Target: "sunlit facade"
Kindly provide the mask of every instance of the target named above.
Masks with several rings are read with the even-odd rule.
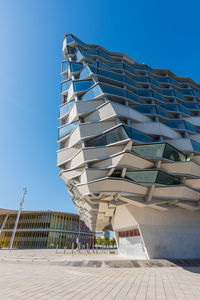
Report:
[[[22,211],[19,220],[12,248],[24,249],[51,248],[64,248],[69,249],[77,246],[78,238],[80,244],[85,247],[92,247],[94,243],[94,235],[86,225],[84,222],[80,221],[78,215],[60,212],[42,211],[33,212],[31,211]],[[0,248],[9,248],[12,234],[16,220],[17,211],[4,210],[0,210]]]
[[[122,254],[138,258],[147,258],[164,257],[173,258],[200,257],[200,126],[200,85],[189,78],[177,76],[169,70],[159,69],[154,69],[145,64],[136,62],[125,54],[114,52],[110,52],[97,45],[87,45],[74,36],[69,34],[64,36],[63,45],[63,50],[61,94],[62,102],[59,115],[58,142],[60,149],[57,153],[57,165],[60,170],[60,176],[65,182],[76,208],[82,219],[92,231],[114,230],[118,242],[119,250]]]

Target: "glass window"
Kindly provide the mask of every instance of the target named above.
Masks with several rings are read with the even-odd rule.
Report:
[[[81,100],[91,100],[95,98],[103,93],[99,85],[97,85],[95,86],[86,92],[81,98]]]
[[[173,90],[171,89],[160,89],[160,93],[163,95],[167,96],[171,96],[174,97],[175,95]]]
[[[174,90],[175,96],[180,99],[183,100],[184,100],[184,99],[183,95],[176,90]]]
[[[169,119],[170,117],[168,113],[165,112],[167,111],[165,111],[158,106],[156,106],[157,114],[161,116]]]
[[[179,151],[175,148],[168,144],[166,144],[163,157],[170,160],[177,161],[186,161],[187,157],[185,154]]]
[[[193,90],[191,89],[180,89],[180,91],[183,95],[194,96],[193,94]]]
[[[119,141],[128,139],[128,137],[123,127],[121,126],[118,127],[110,131],[92,139],[86,142],[87,147],[105,146],[106,145],[117,142]]]
[[[160,107],[172,112],[179,112],[179,109],[178,104],[170,103],[166,103],[168,104],[162,104]]]
[[[61,106],[60,105],[59,112],[59,117],[61,117],[70,111],[71,108],[75,102],[76,101],[72,101],[67,103],[66,103]]]
[[[124,69],[129,72],[133,74],[137,74],[136,73],[134,69],[134,67],[124,63]]]
[[[165,100],[159,93],[154,90],[152,91],[153,93],[153,97],[163,102],[165,102]]]
[[[155,105],[154,105],[148,104],[150,105],[142,105],[134,107],[134,109],[142,113],[147,114],[151,114],[155,115],[156,114],[156,110]]]
[[[163,123],[171,128],[178,130],[186,130],[185,124],[183,120],[169,120],[171,121],[167,121],[163,122]]]
[[[197,142],[191,139],[191,141],[193,148],[194,152],[200,153],[200,144]]]
[[[190,115],[189,111],[181,104],[179,104],[179,108],[181,112],[185,114]]]
[[[146,89],[139,89],[136,91],[137,95],[138,95],[142,97],[151,97],[152,98],[153,97],[152,90]]]
[[[110,56],[102,50],[100,48],[99,51],[98,55],[107,60],[111,60]]]
[[[123,82],[124,82],[124,76],[120,74],[113,72],[106,71],[102,70],[99,69],[97,72],[98,74],[104,76],[108,78],[111,78],[118,81]]]
[[[84,79],[90,76],[91,74],[90,68],[87,66],[80,72],[79,79]]]
[[[157,81],[150,77],[149,76],[150,83],[151,83],[155,86],[160,87],[160,85]]]
[[[71,80],[63,82],[61,84],[61,92],[67,91],[69,89],[71,82]]]
[[[76,53],[76,58],[78,62],[82,60],[83,56],[79,49],[78,49]]]
[[[164,157],[163,156],[164,149],[165,147],[165,143],[161,144],[157,144],[143,145],[133,145],[132,148],[132,152],[136,153],[143,157],[160,158]]]
[[[187,130],[195,133],[199,133],[199,132],[195,127],[195,126],[190,123],[186,121],[185,122],[185,126]]]
[[[71,72],[79,72],[83,67],[83,65],[78,63],[73,62],[69,64],[71,65],[70,66]]]
[[[77,92],[83,91],[89,89],[93,84],[94,83],[90,80],[83,80],[81,81],[74,81],[73,83],[74,87],[74,91]]]
[[[138,81],[139,82],[144,82],[149,83],[149,76],[148,78],[145,74],[144,76],[134,76],[134,80]]]
[[[161,76],[160,77],[156,77],[156,81],[157,80],[160,82],[169,83],[170,82],[169,77]]]
[[[79,121],[75,121],[77,122],[74,122],[70,124],[65,125],[65,126],[58,128],[58,140],[59,140],[68,135],[79,123]]]
[[[71,35],[68,35],[66,38],[67,44],[72,43],[70,42],[74,42],[74,40]]]
[[[158,171],[136,171],[132,172],[126,172],[125,178],[126,178],[135,182],[142,183],[154,183],[156,180],[157,175]]]
[[[133,79],[131,79],[127,76],[125,76],[125,79],[126,83],[134,87],[138,88],[138,86]]]
[[[133,93],[128,90],[127,91],[127,97],[126,95],[127,98],[132,100],[137,103],[142,104],[143,102]]]
[[[131,139],[145,143],[147,142],[147,143],[152,141],[153,140],[141,132],[131,127],[123,125],[123,126],[126,131],[128,135]]]
[[[197,102],[187,101],[188,102],[184,102],[183,104],[186,108],[190,109],[194,109],[199,110],[200,108],[198,103]]]
[[[146,70],[146,65],[144,64],[135,63],[133,66],[133,68],[141,70]]]
[[[126,93],[124,89],[114,88],[116,87],[111,86],[101,85],[101,87],[104,93],[113,94],[119,96],[126,97]]]
[[[64,61],[62,62],[61,63],[61,72],[64,72],[68,70],[69,62],[68,61]]]
[[[164,172],[160,171],[159,170],[157,175],[156,182],[157,183],[167,185],[173,185],[180,184],[180,179],[170,175]]]

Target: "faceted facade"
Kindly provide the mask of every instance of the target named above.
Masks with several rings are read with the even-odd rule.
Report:
[[[80,221],[78,215],[60,212],[42,211],[32,212],[28,211],[21,212],[12,248],[24,249],[45,248],[65,248],[69,249],[72,248],[72,242],[76,248],[77,238],[78,238],[81,245],[92,247],[94,243],[94,235],[84,223],[85,222]],[[12,234],[16,219],[17,211],[3,210],[0,209],[0,248],[9,248]]]
[[[62,77],[61,90],[62,104],[59,111],[60,126],[58,130],[58,142],[60,149],[57,153],[57,166],[61,170],[60,176],[65,182],[76,208],[82,219],[92,231],[114,230],[117,238],[119,249],[122,254],[138,258],[171,257],[199,257],[200,241],[200,201],[200,86],[191,79],[177,76],[169,70],[153,69],[147,65],[136,62],[125,54],[114,52],[110,52],[97,45],[87,45],[72,35],[65,35],[63,42],[63,57],[61,72]]]

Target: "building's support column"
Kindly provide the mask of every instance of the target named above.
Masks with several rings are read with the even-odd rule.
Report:
[[[117,207],[113,223],[113,227],[115,231],[122,231],[129,230],[138,226],[144,245],[144,246],[149,258],[183,259],[194,258],[200,258],[200,221],[199,212],[187,210],[179,207],[163,211],[159,211],[149,207],[140,207],[131,205],[120,207],[119,211]],[[128,243],[122,247],[131,247]],[[133,257],[130,252],[129,250],[129,255]]]
[[[0,230],[0,235],[5,226],[8,218],[9,214],[7,214],[4,219],[3,223]]]

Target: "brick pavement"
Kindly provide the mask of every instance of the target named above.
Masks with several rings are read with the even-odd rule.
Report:
[[[180,267],[146,268],[91,268],[58,266],[26,263],[26,264],[14,262],[1,262],[0,265],[1,274],[0,279],[0,300],[19,299],[72,299],[76,300],[80,299],[91,300],[104,299],[108,300],[113,299],[150,299],[161,299],[159,300],[170,299],[186,300],[200,299],[200,267],[192,267],[184,269]]]
[[[101,268],[89,267],[72,267],[65,264],[65,260],[71,261],[97,259],[121,259],[118,255],[114,256],[98,255],[65,255],[61,252],[56,254],[55,251],[41,250],[33,250],[29,251],[23,250],[9,252],[2,250],[0,254],[0,300],[18,299],[22,300],[27,299],[55,299],[92,300],[103,299],[108,300],[113,299],[124,300],[122,299],[151,300],[162,300],[166,299],[187,300],[200,299],[200,267],[181,267],[177,266],[169,267],[163,267],[146,266],[144,261],[144,267],[110,268],[104,263]],[[124,260],[124,264],[128,263]]]

